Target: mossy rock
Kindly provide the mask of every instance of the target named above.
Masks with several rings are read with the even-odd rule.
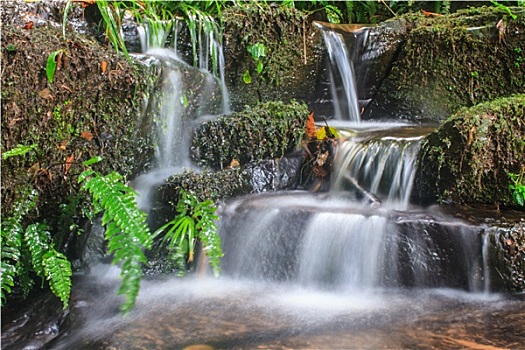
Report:
[[[437,201],[444,202],[450,201],[458,203],[485,203],[520,208],[514,201],[509,186],[510,182],[509,173],[519,174],[525,160],[525,94],[518,94],[511,97],[498,99],[461,110],[444,122],[442,126],[426,137],[420,152],[419,166],[416,182],[416,193],[424,203]]]
[[[2,60],[2,153],[21,145],[36,145],[35,151],[2,160],[2,217],[9,216],[14,200],[29,187],[35,187],[40,195],[39,215],[52,225],[60,217],[61,203],[67,202],[68,196],[78,194],[77,177],[84,170],[82,162],[94,156],[102,156],[104,160],[93,167],[103,174],[115,170],[124,175],[131,176],[141,171],[154,152],[149,138],[150,130],[139,118],[144,97],[148,92],[147,83],[156,79],[155,72],[142,65],[135,65],[94,41],[69,30],[64,40],[61,28],[51,25],[35,25],[31,30],[3,23],[1,48]],[[46,76],[46,64],[50,53],[63,49],[61,56],[57,56],[57,68],[52,84]]]
[[[230,92],[233,111],[241,111],[246,104],[252,106],[262,101],[275,100],[289,101],[293,99],[313,103],[322,97],[329,98],[329,93],[322,82],[327,80],[323,77],[327,56],[321,33],[314,26],[308,14],[290,6],[276,6],[263,3],[248,2],[242,5],[226,8],[222,14],[225,61],[229,63],[226,72],[226,83]],[[266,48],[264,57],[260,57],[263,67],[261,73],[257,72],[257,63],[248,50],[249,45],[263,44]]]
[[[418,120],[442,121],[462,107],[469,106],[518,93],[523,93],[525,85],[525,10],[521,8],[512,8],[514,19],[506,11],[494,6],[459,11],[453,14],[429,18],[422,15],[409,14],[402,18],[407,21],[407,30],[402,47],[389,75],[383,82],[375,98],[365,113],[364,118],[372,118],[380,116]]]
[[[279,158],[292,151],[299,145],[304,136],[305,124],[308,117],[308,109],[306,105],[293,101],[287,104],[280,101],[274,102],[260,103],[252,108],[248,108],[244,111],[222,116],[214,120],[205,122],[196,129],[192,145],[192,158],[200,165],[214,169],[224,169],[235,161],[241,166],[251,162],[256,162],[267,159]]]

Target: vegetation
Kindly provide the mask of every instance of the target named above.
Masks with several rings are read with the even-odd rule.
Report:
[[[187,271],[187,263],[193,262],[195,253],[194,252],[197,242],[201,241],[203,253],[209,258],[210,266],[217,277],[220,273],[220,258],[223,257],[220,238],[217,233],[217,226],[214,222],[219,219],[214,213],[216,209],[211,200],[200,201],[196,196],[181,189],[180,192],[180,198],[176,206],[177,213],[173,220],[159,228],[154,235],[164,234],[161,245],[166,247],[169,253],[168,258],[174,262],[180,275]]]
[[[122,263],[122,273],[123,281],[118,293],[126,296],[126,300],[121,306],[122,312],[127,312],[133,308],[139,290],[141,273],[141,264],[148,263],[142,249],[150,249],[153,242],[153,237],[146,224],[146,214],[138,209],[135,199],[136,193],[128,186],[124,184],[122,176],[116,172],[111,173],[103,176],[89,168],[79,176],[79,180],[82,184],[82,189],[87,191],[92,195],[96,214],[103,211],[102,222],[105,227],[105,238],[108,242],[108,252],[113,255],[113,264]],[[93,158],[83,163],[87,166],[101,160],[99,158]]]
[[[442,124],[438,129],[428,136],[422,146],[418,174],[422,194],[436,196],[439,201],[446,202],[450,201],[458,203],[485,203],[516,207],[522,193],[523,156],[525,152],[525,95],[517,94],[510,97],[498,99],[461,110]]]
[[[21,193],[14,205],[10,217],[2,218],[1,227],[1,295],[2,305],[6,302],[7,294],[11,293],[15,285],[19,285],[23,292],[27,296],[34,284],[35,275],[43,281],[48,280],[50,290],[62,301],[64,308],[68,307],[72,272],[71,265],[65,255],[56,250],[49,231],[49,227],[44,223],[38,222],[31,222],[34,216],[32,212],[38,210],[37,206],[38,192],[29,184],[18,189]],[[22,156],[34,148],[34,145],[28,147],[20,145],[2,155],[4,160],[14,156]]]
[[[520,174],[509,173],[508,174],[513,183],[509,184],[509,189],[512,190],[512,195],[515,202],[521,206],[525,206],[525,177],[524,179],[525,171],[525,166],[522,167]]]
[[[288,104],[273,101],[265,103],[261,103],[251,108],[201,124],[196,131],[193,140],[192,155],[193,159],[202,165],[216,169],[223,169],[227,167],[235,160],[241,166],[251,162],[282,157],[288,152],[294,150],[301,142],[304,132],[304,124],[308,115],[307,105],[293,101]]]

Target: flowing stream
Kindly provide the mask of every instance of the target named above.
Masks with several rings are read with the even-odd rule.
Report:
[[[230,200],[219,208],[219,227],[223,245],[222,276],[216,279],[209,274],[191,276],[183,279],[165,277],[143,281],[135,309],[124,319],[118,312],[119,298],[116,293],[120,280],[118,267],[103,264],[95,265],[89,275],[79,277],[74,285],[70,315],[60,334],[46,346],[51,349],[199,349],[220,348],[335,349],[465,348],[480,349],[518,348],[525,344],[525,304],[516,297],[491,292],[491,279],[489,225],[468,223],[443,212],[437,207],[421,208],[409,203],[420,140],[433,128],[399,123],[359,122],[359,107],[350,56],[340,36],[324,31],[333,66],[346,63],[342,86],[334,86],[333,91],[351,89],[337,96],[343,96],[347,108],[335,107],[343,121],[334,124],[345,137],[338,147],[329,192],[320,194],[298,191],[255,194]],[[167,69],[159,114],[161,135],[157,154],[158,170],[164,176],[182,166],[189,166],[180,150],[186,147],[184,137],[176,136],[185,125],[181,76],[176,69]],[[157,49],[147,53],[160,57],[167,68],[179,61],[175,53]],[[147,180],[147,186],[153,186],[155,181]],[[197,112],[198,118],[207,112]]]

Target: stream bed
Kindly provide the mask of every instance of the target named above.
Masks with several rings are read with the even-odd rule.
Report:
[[[117,268],[100,265],[97,270],[97,275],[84,278],[76,285],[73,298],[75,302],[69,316],[72,321],[46,348],[53,349],[178,349],[187,347],[197,349],[203,345],[213,348],[246,349],[264,348],[283,349],[376,349],[383,348],[394,349],[407,348],[430,349],[476,349],[521,348],[525,342],[525,303],[515,297],[493,294],[475,294],[449,289],[408,289],[343,290],[338,291],[303,288],[287,284],[205,277],[181,280],[173,278],[162,281],[148,281],[143,284],[135,310],[125,317],[118,313],[116,300]]]

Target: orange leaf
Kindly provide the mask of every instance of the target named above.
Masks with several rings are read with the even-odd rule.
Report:
[[[65,139],[58,148],[61,150],[66,150],[67,142]]]
[[[317,129],[315,125],[314,117],[314,112],[312,111],[309,116],[306,123],[306,135],[307,135],[309,139],[315,139],[317,134]]]
[[[94,138],[93,137],[92,133],[85,131],[81,133],[81,137],[87,140],[88,141],[90,141]]]
[[[64,174],[67,174],[70,168],[74,161],[74,154],[71,154],[66,160],[65,165],[65,169]]]
[[[428,17],[437,16],[442,16],[442,14],[440,14],[436,13],[423,10],[421,10],[424,15]]]
[[[34,22],[32,21],[28,22],[23,28],[24,29],[28,29],[26,30],[32,29],[32,28],[34,24]]]
[[[101,64],[101,70],[103,74],[106,72],[107,68],[107,63],[106,61],[102,61]]]

